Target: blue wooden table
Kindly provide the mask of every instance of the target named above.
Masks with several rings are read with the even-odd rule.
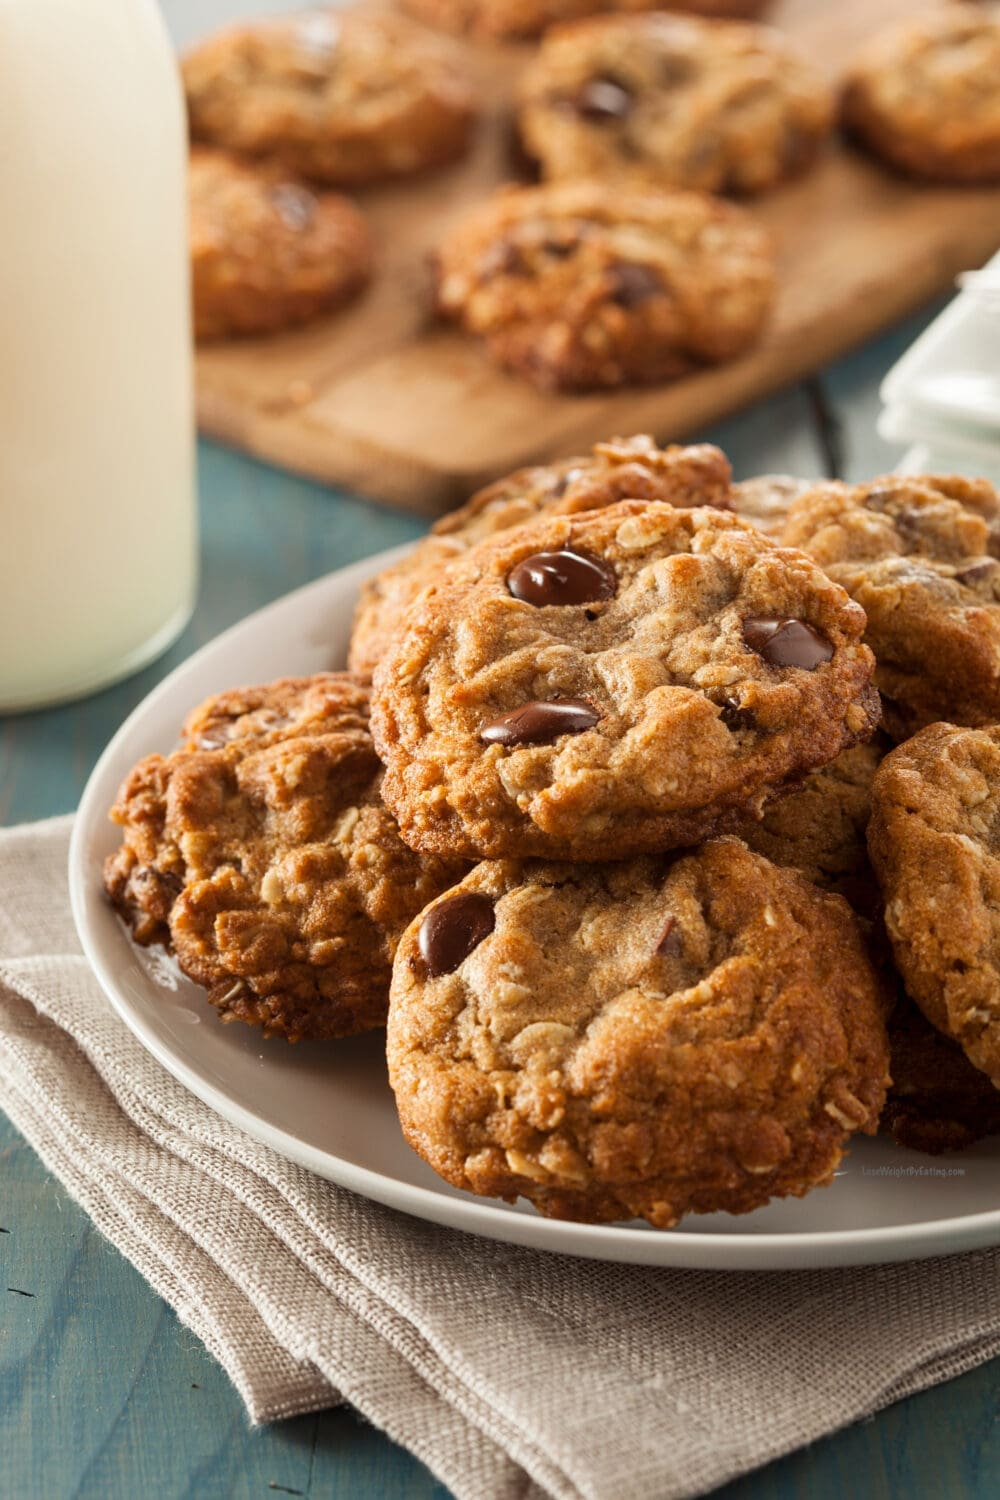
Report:
[[[345,1409],[251,1430],[235,1393],[209,1355],[122,1257],[104,1241],[0,1114],[0,1498],[7,1500],[136,1500],[140,1497],[239,1500],[285,1494],[358,1500],[447,1500],[447,1494],[422,1465]],[[365,555],[419,535],[420,521],[270,470],[212,445],[200,450],[203,552],[201,593],[197,613],[179,643],[155,666],[112,690],[61,709],[0,721],[0,823],[34,819],[73,809],[99,751],[123,717],[166,671],[227,625],[289,589]],[[983,1500],[1000,1495],[1000,1360],[773,1465],[718,1492],[728,1500],[834,1500],[848,1494],[858,1500]],[[787,392],[702,435],[727,449],[739,477],[772,469],[819,475],[834,459],[847,477],[865,477],[892,466],[896,456],[874,436],[878,380],[923,322],[919,318],[827,372],[821,383]],[[606,1500],[629,1500],[625,1474],[619,1492]]]

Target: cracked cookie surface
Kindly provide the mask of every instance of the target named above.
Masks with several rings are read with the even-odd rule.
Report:
[[[768,234],[745,211],[701,194],[583,179],[536,186],[503,188],[461,221],[439,246],[434,263],[438,311],[483,340],[496,362],[547,389],[585,390],[669,380],[700,366],[731,359],[758,341],[776,292],[773,257]]]
[[[395,942],[419,908],[464,874],[467,865],[415,855],[401,840],[379,796],[380,769],[368,731],[368,691],[346,674],[325,674],[222,693],[195,710],[186,722],[182,747],[168,756],[152,755],[138,764],[123,785],[110,816],[124,830],[123,843],[104,868],[107,893],[139,943],[161,943],[173,950],[184,973],[204,987],[223,1020],[242,1020],[290,1040],[332,1038],[383,1024]]]
[[[466,504],[441,518],[407,556],[363,585],[354,621],[348,663],[350,670],[369,675],[388,648],[405,611],[427,583],[435,580],[441,569],[483,541],[546,514],[570,514],[583,510],[599,509],[625,498],[662,501],[680,506],[728,505],[730,490],[730,465],[722,452],[710,444],[661,448],[647,435],[597,443],[589,454],[517,471],[478,491]]]
[[[668,1229],[687,1212],[749,1212],[777,1196],[800,1195],[831,1178],[852,1132],[874,1130],[888,1080],[884,1000],[855,919],[845,903],[724,837],[676,860],[644,859],[617,865],[483,864],[411,925],[396,952],[387,1038],[389,1071],[404,1132],[412,1147],[455,1187],[512,1200],[522,1194],[548,1215],[597,1222],[638,1217]]]
[[[863,607],[869,620],[865,638],[877,657],[876,682],[884,698],[886,727],[896,740],[938,719],[963,724],[985,724],[1000,719],[1000,497],[988,481],[951,476],[888,476],[852,487],[837,483],[820,484],[792,503],[782,540],[806,552]]]
[[[372,730],[387,770],[382,790],[407,842],[427,851],[495,857],[621,858],[697,841],[759,808],[782,787],[873,733],[879,712],[871,652],[860,643],[864,613],[803,554],[776,547],[748,524],[723,511],[626,501],[603,511],[542,520],[477,547],[418,598],[374,677]]]
[[[326,9],[232,26],[209,37],[183,56],[182,71],[193,138],[253,156],[271,158],[301,176],[332,184],[358,186],[420,171],[455,160],[465,152],[473,119],[473,93],[450,46],[397,16]]]
[[[845,127],[887,162],[911,175],[946,181],[973,183],[1000,181],[1000,20],[995,13],[970,5],[943,6],[878,33],[855,60],[845,83],[842,111]]]
[[[606,15],[548,31],[526,72],[520,93],[519,127],[522,144],[547,179],[611,176],[616,185],[626,176],[680,188],[745,195],[759,193],[806,169],[831,131],[834,117],[833,93],[823,76],[783,35],[767,27],[702,21],[661,13],[625,16]]]
[[[972,1062],[1000,1087],[1000,726],[971,729],[941,723],[930,726],[887,755],[875,777],[868,843],[884,899],[886,927],[906,990],[936,1028],[958,1041]]]
[[[337,308],[361,292],[371,276],[372,250],[367,224],[360,211],[346,198],[330,192],[315,192],[274,166],[248,163],[218,149],[194,147],[189,162],[189,229],[195,332],[198,339],[266,333],[308,321]]]

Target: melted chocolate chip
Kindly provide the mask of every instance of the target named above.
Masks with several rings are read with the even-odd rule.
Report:
[[[313,194],[304,188],[292,183],[284,183],[274,186],[270,191],[270,199],[287,225],[294,230],[302,230],[310,225],[315,215],[316,207],[316,200]]]
[[[604,122],[620,120],[626,117],[632,109],[633,102],[631,92],[617,80],[607,77],[596,77],[584,82],[568,105],[583,118],[596,122]]]
[[[515,598],[538,607],[578,605],[615,596],[617,585],[616,573],[609,563],[589,551],[568,548],[532,554],[514,566],[507,576],[507,587]]]
[[[676,918],[671,914],[666,917],[657,942],[656,951],[658,955],[666,957],[677,956],[681,953],[683,945],[682,935],[677,925]]]
[[[563,735],[581,733],[591,728],[599,722],[601,715],[584,699],[560,699],[549,701],[531,701],[485,725],[479,732],[479,738],[486,743],[496,743],[507,746],[525,744],[548,743]]]
[[[888,486],[871,487],[867,492],[864,502],[866,508],[881,512],[896,498],[898,491],[895,487]]]
[[[167,921],[173,905],[183,888],[181,877],[172,872],[161,871],[149,866],[140,866],[134,870],[130,878],[131,889],[140,897],[143,910],[162,921]]]
[[[237,713],[230,718],[211,720],[206,728],[198,737],[196,742],[199,749],[206,750],[214,750],[223,748],[232,740],[237,720],[243,716]],[[261,733],[271,732],[284,727],[292,722],[292,716],[275,709],[263,709],[256,712],[255,719]]]
[[[981,558],[953,575],[955,580],[963,584],[972,585],[983,582],[1000,572],[1000,564],[992,558]]]
[[[230,741],[232,724],[228,723],[218,725],[200,734],[197,739],[198,748],[204,750],[216,750],[222,748]]]
[[[743,707],[737,699],[727,698],[722,704],[720,710],[720,717],[724,725],[731,730],[748,730],[755,727],[755,717],[752,711]]]
[[[548,493],[553,498],[559,498],[563,496],[571,485],[582,477],[583,471],[575,467],[570,469],[557,478],[551,486]]]
[[[477,263],[477,274],[484,280],[488,280],[498,275],[515,275],[524,274],[527,269],[525,258],[520,248],[509,240],[498,240],[488,247]]]
[[[548,257],[561,260],[569,258],[576,250],[579,244],[581,236],[575,235],[561,240],[549,239],[543,243],[542,250]]]
[[[834,656],[834,647],[828,639],[805,622],[794,618],[753,617],[743,620],[742,630],[743,638],[747,646],[769,664],[776,667],[791,667],[812,671]]]
[[[421,923],[418,938],[419,949],[429,976],[435,978],[454,972],[471,952],[495,929],[495,914],[492,900],[484,894],[468,891],[444,899],[431,908]]]
[[[655,269],[646,265],[627,262],[617,262],[610,267],[612,283],[611,296],[616,303],[625,308],[633,308],[652,297],[663,293],[665,289],[662,279]]]
[[[921,537],[925,529],[922,515],[912,507],[903,507],[892,514],[891,519],[894,526],[904,540],[910,542]]]

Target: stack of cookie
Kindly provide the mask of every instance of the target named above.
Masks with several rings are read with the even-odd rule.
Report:
[[[528,1198],[545,1213],[600,1221],[639,1216],[667,1228],[687,1212],[744,1211],[829,1181],[853,1132],[876,1130],[890,1081],[888,1018],[897,989],[889,1121],[901,1140],[948,1148],[1000,1127],[1000,864],[1000,587],[1000,498],[984,482],[887,479],[856,488],[763,481],[732,486],[725,456],[711,447],[661,449],[643,437],[601,444],[585,457],[517,473],[481,492],[362,593],[348,671],[225,693],[191,714],[180,749],[138,765],[111,811],[125,838],[106,868],[107,891],[140,942],[164,942],[225,1020],[251,1021],[271,1037],[336,1038],[386,1022],[390,1078],[406,1138],[446,1180],[477,1193]],[[746,518],[759,513],[774,532],[784,510],[784,545]]]
[[[472,87],[450,46],[397,16],[328,9],[228,28],[208,38],[185,57],[182,68],[192,138],[197,142],[190,159],[190,233],[195,331],[199,339],[263,333],[305,322],[344,304],[364,288],[372,273],[373,249],[367,223],[358,205],[333,188],[357,189],[394,179],[407,178],[457,160],[467,148],[475,115]]]

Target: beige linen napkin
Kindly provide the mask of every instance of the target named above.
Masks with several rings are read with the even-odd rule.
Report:
[[[1000,1351],[1000,1250],[871,1269],[774,1274],[686,1272],[615,1266],[528,1251],[441,1229],[368,1202],[291,1164],[217,1117],[160,1068],[113,1013],[79,950],[69,912],[65,873],[69,818],[0,833],[0,1102],[43,1160],[227,1369],[254,1420],[270,1420],[346,1400],[425,1461],[461,1500],[619,1500],[659,1500],[696,1495],[904,1396],[973,1367]]]

